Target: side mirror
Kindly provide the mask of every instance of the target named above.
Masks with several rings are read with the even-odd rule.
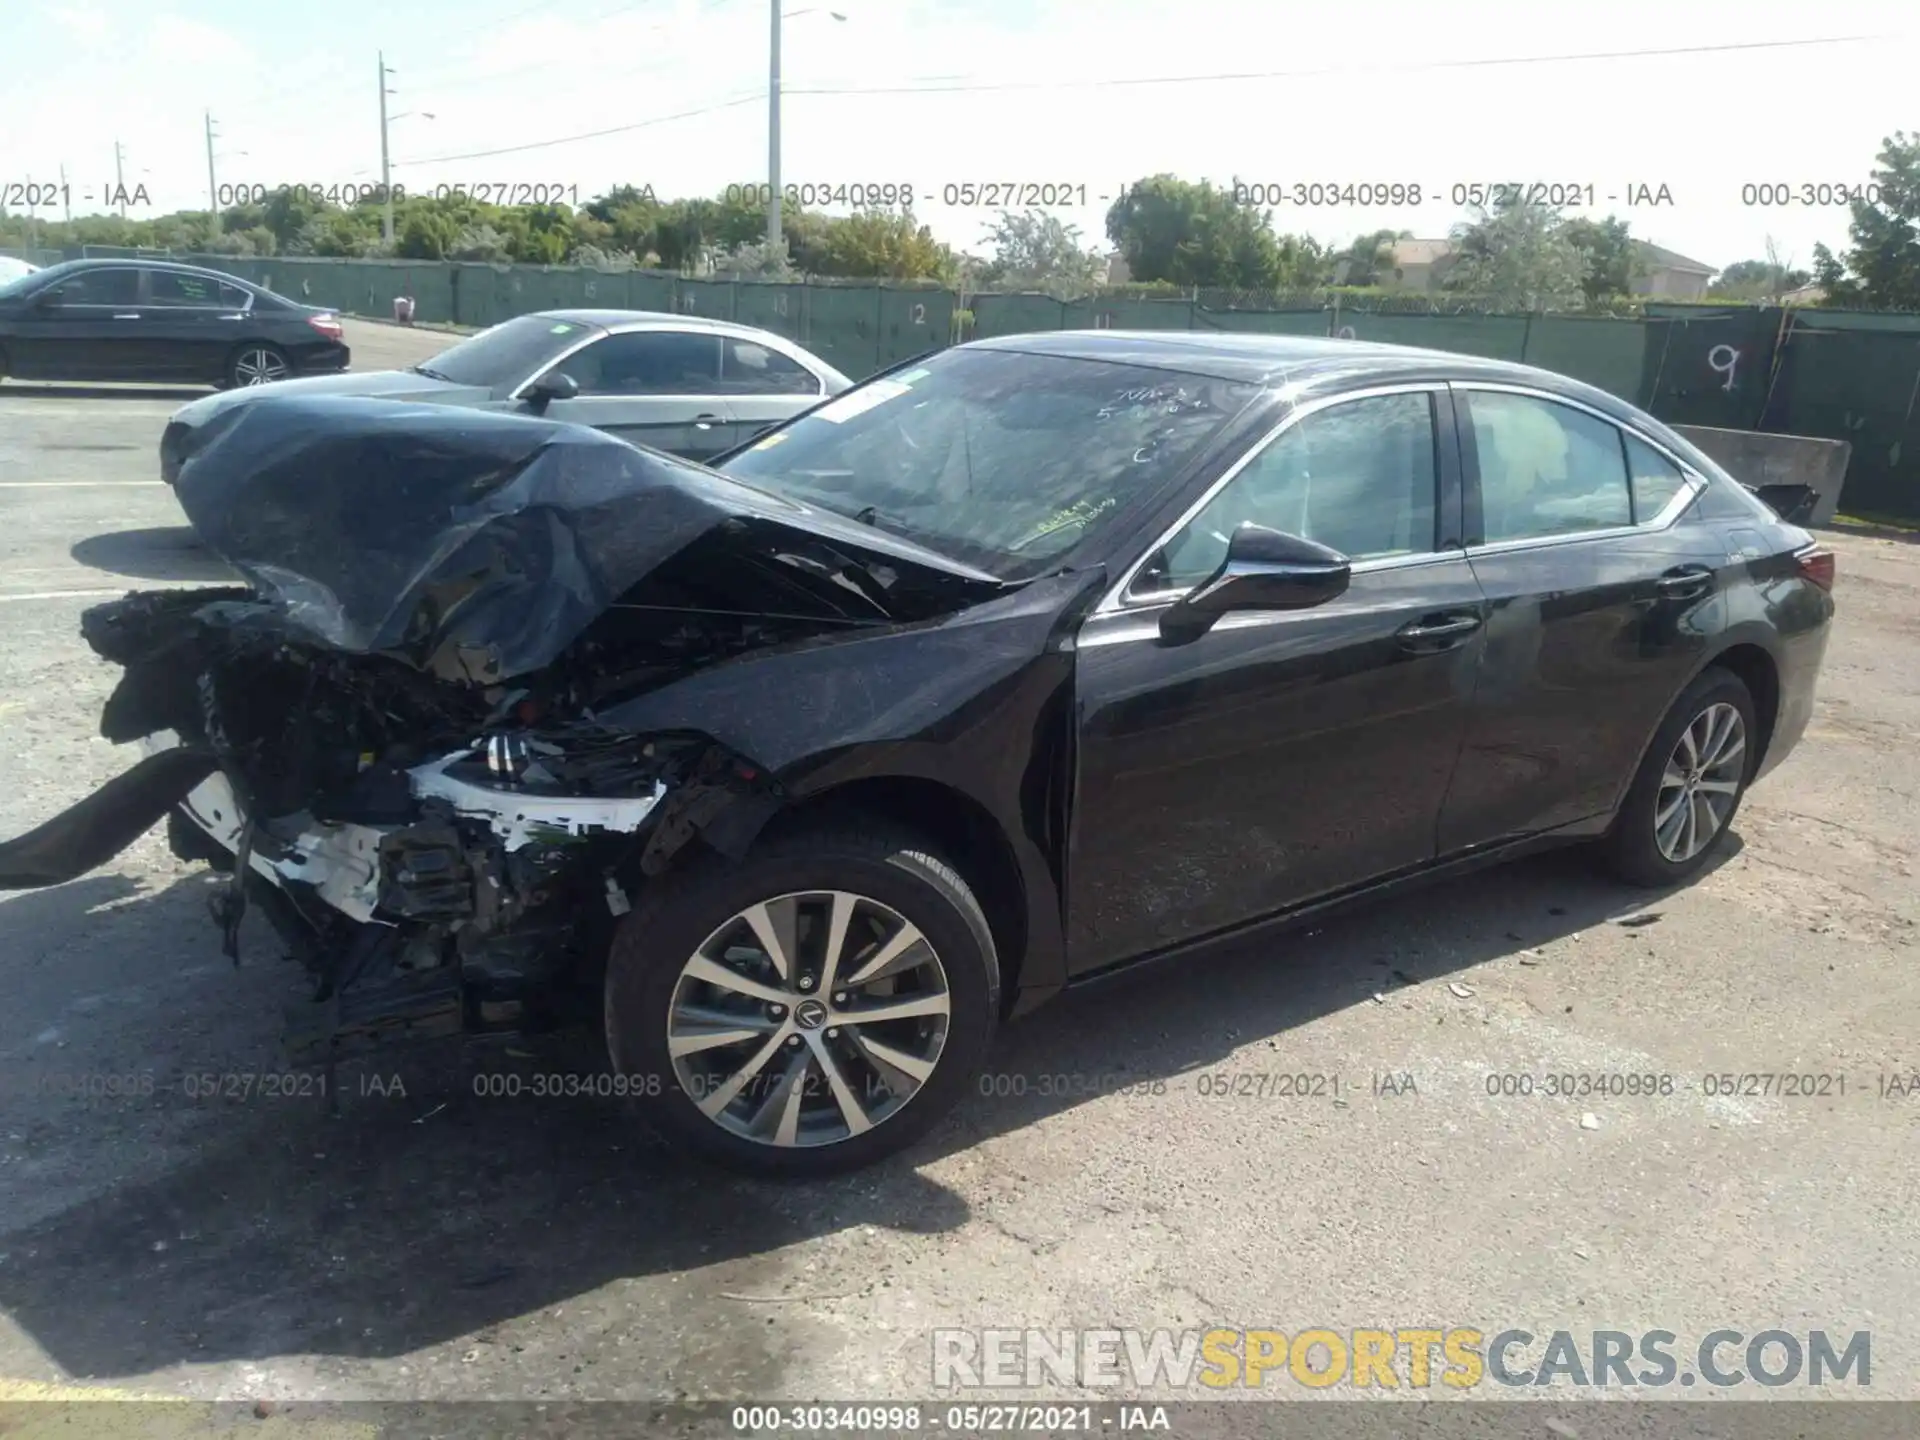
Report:
[[[1351,560],[1339,551],[1303,538],[1248,523],[1239,527],[1230,537],[1227,556],[1215,574],[1172,605],[1161,619],[1161,633],[1170,640],[1188,640],[1208,630],[1220,616],[1235,610],[1295,610],[1316,607],[1346,592],[1351,578]]]
[[[544,413],[549,404],[557,400],[571,400],[578,396],[580,388],[574,378],[563,372],[552,372],[537,379],[523,394],[523,398],[531,410],[537,414]]]

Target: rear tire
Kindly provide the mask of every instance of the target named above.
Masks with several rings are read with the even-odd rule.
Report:
[[[990,927],[967,882],[916,837],[901,832],[835,825],[779,837],[732,866],[712,856],[649,885],[614,935],[607,968],[604,1011],[608,1056],[658,1128],[677,1143],[727,1168],[748,1174],[796,1178],[826,1176],[860,1168],[909,1146],[966,1094],[988,1052],[999,1014],[999,967]],[[895,1020],[877,1017],[895,1008],[911,1012]],[[836,983],[823,984],[830,958]]]
[[[223,379],[223,388],[242,388],[287,378],[292,372],[290,362],[285,352],[275,345],[263,342],[247,342],[239,347],[230,358]]]
[[[1656,731],[1613,824],[1599,849],[1608,868],[1625,882],[1650,889],[1684,884],[1702,870],[1726,839],[1754,769],[1758,739],[1753,700],[1745,683],[1730,671],[1715,667],[1707,669],[1683,692]]]

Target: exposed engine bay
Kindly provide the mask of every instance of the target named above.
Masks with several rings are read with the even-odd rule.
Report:
[[[0,846],[0,889],[59,884],[107,861],[164,817],[173,850],[229,876],[212,905],[226,953],[238,963],[241,918],[257,909],[313,978],[311,998],[288,1014],[288,1059],[323,1064],[392,1039],[562,1024],[597,1002],[598,963],[633,893],[693,842],[736,857],[785,799],[777,778],[701,730],[635,734],[600,718],[610,705],[751,652],[933,620],[998,588],[996,581],[682,463],[576,427],[377,401],[263,399],[195,443],[177,488],[195,528],[249,583],[222,588],[135,593],[85,612],[83,638],[124,673],[102,712],[102,735],[146,750],[141,764],[36,831]]]

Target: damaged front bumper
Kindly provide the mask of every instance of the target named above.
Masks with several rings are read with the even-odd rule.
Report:
[[[175,854],[208,862],[230,877],[210,902],[227,954],[238,964],[241,920],[256,909],[312,977],[311,997],[288,1007],[284,1041],[290,1063],[322,1064],[391,1043],[463,1033],[540,1030],[589,1017],[613,924],[629,909],[631,893],[696,838],[736,856],[780,802],[780,792],[759,767],[702,734],[624,735],[576,722],[547,732],[499,729],[409,767],[363,752],[354,775],[301,809],[252,814],[244,795],[272,789],[233,764],[244,748],[216,715],[196,734],[165,727],[134,738],[145,758],[102,789],[26,836],[0,845],[0,889],[38,888],[68,881],[110,860],[164,817]]]

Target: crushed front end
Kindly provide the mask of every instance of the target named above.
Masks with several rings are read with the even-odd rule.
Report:
[[[146,593],[90,609],[82,630],[95,651],[126,669],[102,716],[105,737],[174,759],[173,785],[191,785],[167,816],[172,849],[230,875],[213,906],[227,954],[238,961],[240,919],[255,908],[314,977],[312,999],[290,1011],[286,1043],[291,1061],[324,1062],[389,1041],[478,1031],[542,1029],[589,1014],[611,923],[628,908],[630,889],[661,870],[696,833],[725,850],[730,823],[743,838],[780,803],[778,787],[749,761],[700,733],[637,736],[603,728],[569,695],[526,686],[474,688],[439,682],[391,659],[341,654],[288,641],[272,624],[272,610],[240,590]]]
[[[246,582],[229,588],[136,593],[87,611],[81,629],[92,650],[124,671],[102,712],[102,735],[149,752],[133,769],[29,834],[0,844],[0,890],[58,885],[109,861],[164,818],[174,850],[229,874],[213,906],[228,955],[238,959],[241,917],[257,908],[314,978],[311,998],[290,1016],[287,1045],[293,1060],[324,1063],[390,1039],[546,1027],[594,1012],[609,934],[635,890],[693,840],[738,856],[783,799],[766,769],[703,729],[641,734],[602,721],[628,699],[757,651],[929,621],[999,590],[997,581],[849,521],[796,506],[697,467],[572,425],[383,401],[265,396],[197,430],[175,489],[197,535]]]

